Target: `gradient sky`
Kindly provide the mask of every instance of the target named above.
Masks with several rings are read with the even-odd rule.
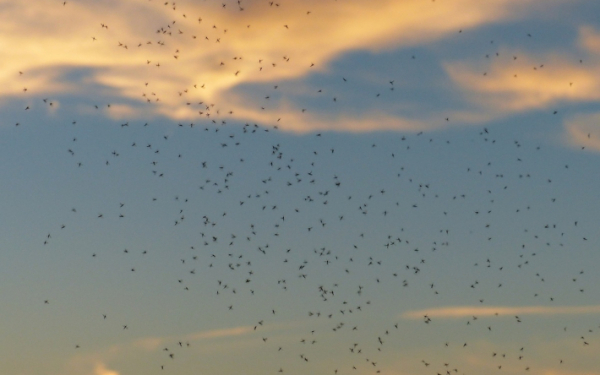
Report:
[[[328,0],[278,1],[38,0],[18,1],[0,0],[1,209],[0,294],[0,375],[373,374],[404,375],[469,374],[600,375],[600,251],[600,198],[600,2],[589,0]]]

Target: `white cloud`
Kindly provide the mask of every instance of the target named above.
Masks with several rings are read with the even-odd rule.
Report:
[[[492,316],[539,315],[568,315],[591,314],[600,314],[600,305],[594,305],[592,306],[559,306],[555,307],[545,306],[522,306],[518,307],[498,306],[483,307],[479,306],[452,306],[410,311],[403,313],[400,317],[408,319],[422,319],[426,315],[430,318],[458,318],[475,316],[479,317]]]

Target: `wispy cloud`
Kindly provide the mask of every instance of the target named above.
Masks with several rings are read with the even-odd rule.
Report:
[[[600,375],[600,372],[594,371],[581,371],[565,370],[547,369],[543,369],[539,372],[544,375]]]
[[[78,354],[70,358],[70,359],[65,365],[65,367],[62,373],[71,374],[102,375],[121,375],[119,371],[109,368],[108,362],[112,362],[114,359],[114,353],[89,353],[85,354]]]
[[[139,339],[132,343],[132,347],[141,348],[145,350],[152,351],[167,343],[172,343],[176,341],[194,341],[209,340],[213,339],[234,337],[246,335],[254,332],[254,327],[248,326],[241,326],[232,328],[218,329],[191,333],[181,336],[148,337]]]
[[[260,119],[285,130],[303,132],[318,129],[359,131],[372,130],[397,130],[439,127],[440,123],[419,116],[408,118],[384,111],[372,121],[353,121],[349,118],[336,118],[333,113],[315,113],[310,121],[289,111],[300,104],[274,108],[281,116],[269,119],[260,114],[260,106],[250,107],[252,100],[248,95],[236,102],[227,101],[233,89],[247,83],[271,84],[282,80],[299,79],[315,72],[329,74],[329,64],[347,52],[360,50],[373,52],[428,44],[456,34],[458,29],[467,29],[523,17],[543,2],[534,0],[461,0],[431,3],[418,0],[381,0],[375,8],[369,1],[355,0],[334,3],[314,0],[287,3],[285,7],[270,7],[268,2],[247,4],[244,12],[225,10],[219,5],[178,2],[176,6],[138,0],[123,3],[105,2],[68,2],[65,7],[39,0],[32,0],[25,5],[5,0],[0,0],[0,4],[9,9],[1,14],[0,40],[4,47],[0,53],[4,66],[1,74],[0,96],[24,96],[23,88],[29,88],[29,94],[90,94],[99,88],[116,100],[124,99],[148,106],[144,111],[124,105],[106,113],[111,117],[141,116],[145,113],[157,113],[176,119],[206,119],[206,104],[216,104],[221,110],[220,117],[232,112],[231,118],[245,121]],[[453,74],[459,82],[472,83],[472,77],[456,67]],[[76,68],[85,69],[82,77],[71,77],[65,72]],[[595,44],[593,34],[586,43]],[[139,15],[133,21],[127,14]],[[489,90],[483,85],[479,90]]]
[[[600,313],[600,305],[594,305],[592,306],[559,306],[555,307],[547,306],[521,306],[517,307],[499,306],[482,307],[480,306],[454,306],[419,310],[407,311],[400,316],[406,319],[421,319],[426,315],[430,318],[458,318],[475,316],[479,317],[492,316],[539,315],[569,315],[596,314]]]
[[[600,372],[594,371],[566,371],[551,369],[547,369],[545,370],[541,370],[541,374],[546,375],[600,375]]]
[[[490,65],[482,66],[472,63],[463,62],[446,64],[446,70],[451,79],[464,91],[471,102],[500,116],[535,109],[548,108],[562,102],[588,102],[600,100],[600,80],[598,76],[600,65],[596,58],[583,64],[574,55],[570,58],[554,52],[543,56],[534,56],[522,51],[512,50],[504,50],[499,53],[505,58],[497,58]],[[599,51],[590,51],[598,54]]]
[[[185,339],[194,340],[201,340],[217,338],[229,337],[245,335],[253,332],[253,327],[247,326],[242,326],[238,327],[224,329],[220,329],[200,332],[188,335]]]
[[[477,64],[469,61],[446,63],[445,68],[448,75],[463,93],[473,112],[487,115],[488,119],[500,118],[529,111],[547,110],[549,115],[567,104],[590,103],[600,103],[600,32],[589,26],[581,26],[576,43],[580,49],[577,54],[555,51],[542,54],[535,54],[513,49],[500,49],[499,57],[495,57],[491,63],[486,65]],[[565,131],[564,143],[594,151],[600,151],[598,120],[597,114],[582,114],[567,118],[564,123]]]
[[[116,371],[108,369],[104,363],[97,363],[94,369],[93,375],[119,375],[120,373]]]
[[[547,108],[561,102],[587,102],[600,100],[600,58],[600,34],[588,25],[579,29],[578,44],[582,50],[583,55],[590,58],[581,59],[582,55],[557,51],[552,51],[542,54],[532,54],[527,51],[504,48],[499,51],[499,57],[494,57],[491,63],[483,65],[472,62],[461,62],[445,63],[445,69],[450,77],[467,95],[472,103],[494,111],[497,115],[502,115],[534,109]]]
[[[591,151],[600,152],[600,113],[593,113],[595,114],[578,115],[565,121],[565,139],[568,144],[574,147],[583,148]]]
[[[561,102],[577,102],[596,101],[600,100],[600,81],[597,77],[598,66],[584,66],[562,56],[551,56],[535,58],[516,51],[507,51],[507,55],[518,55],[519,57],[514,63],[503,61],[494,62],[488,67],[477,67],[473,64],[449,64],[445,67],[449,75],[466,93],[470,101],[493,112],[498,116],[521,112],[528,110],[547,108]]]

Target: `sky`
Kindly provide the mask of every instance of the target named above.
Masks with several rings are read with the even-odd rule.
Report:
[[[259,0],[181,1],[135,0],[0,0],[0,187],[0,375],[373,374],[404,375],[471,374],[600,375],[600,294],[598,213],[600,209],[600,3],[590,0]]]

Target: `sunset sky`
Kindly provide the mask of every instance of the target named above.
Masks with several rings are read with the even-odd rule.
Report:
[[[66,0],[0,0],[1,209],[0,294],[0,375],[156,375],[373,374],[404,375],[468,374],[600,375],[600,250],[600,20],[600,2],[589,0],[234,0]]]

